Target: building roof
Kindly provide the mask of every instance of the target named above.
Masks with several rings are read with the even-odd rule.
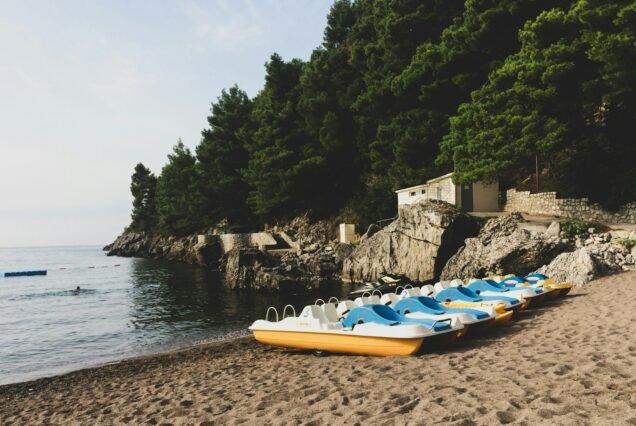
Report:
[[[425,184],[422,184],[418,185],[401,189],[395,191],[395,193],[399,193],[404,192],[415,190],[425,188],[429,185]]]
[[[397,190],[394,192],[399,193],[425,188],[429,185],[427,184],[433,183],[450,178],[451,178],[453,173],[452,172],[432,179],[429,179],[426,183]]]
[[[453,173],[452,172],[432,179],[427,180],[427,183],[432,183],[447,179],[452,178]]]

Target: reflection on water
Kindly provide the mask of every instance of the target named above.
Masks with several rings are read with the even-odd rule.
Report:
[[[40,277],[0,278],[0,383],[6,383],[70,370],[139,354],[159,351],[195,343],[247,334],[247,326],[256,319],[263,318],[268,306],[280,308],[290,303],[297,309],[319,297],[339,296],[333,289],[311,294],[286,296],[255,291],[232,291],[225,286],[218,272],[182,264],[143,259],[107,258],[99,247],[0,249],[0,270],[27,266],[49,268],[49,276]],[[82,286],[80,294],[75,293],[76,286]]]

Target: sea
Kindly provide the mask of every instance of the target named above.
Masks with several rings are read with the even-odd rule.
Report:
[[[47,276],[0,277],[0,384],[20,382],[114,362],[131,357],[168,351],[197,344],[234,338],[249,334],[248,326],[256,319],[263,318],[269,305],[280,309],[289,303],[298,310],[315,298],[334,295],[310,294],[284,295],[254,291],[229,289],[217,271],[181,263],[138,258],[107,257],[100,246],[0,248],[0,271],[47,269]]]

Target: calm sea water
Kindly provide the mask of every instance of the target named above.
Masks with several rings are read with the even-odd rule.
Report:
[[[268,306],[281,307],[289,302],[298,309],[321,294],[282,297],[259,292],[233,291],[225,286],[216,272],[183,264],[133,258],[107,257],[100,247],[48,247],[44,248],[0,248],[0,270],[48,269],[48,276],[0,278],[0,384],[22,381],[96,365],[137,355],[158,352],[203,342],[224,339],[248,334],[247,328],[255,319],[263,317]],[[82,287],[78,295],[73,290],[78,286]]]

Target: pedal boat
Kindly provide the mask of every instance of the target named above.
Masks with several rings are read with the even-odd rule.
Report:
[[[513,275],[508,275],[499,280],[499,284],[505,285],[506,287],[514,289],[523,288],[537,288],[543,290],[544,298],[536,300],[532,303],[533,308],[545,301],[554,299],[559,296],[560,291],[555,289],[551,290],[544,287],[542,283],[538,282],[534,283],[527,282],[525,278]]]
[[[434,298],[422,296],[419,288],[406,289],[400,296],[392,293],[383,295],[381,299],[382,303],[392,308],[398,313],[410,318],[427,318],[431,319],[440,318],[449,318],[464,325],[464,335],[476,330],[489,328],[493,325],[496,318],[496,313],[490,313],[475,309],[459,309],[446,307],[435,300]]]
[[[410,322],[404,323],[385,319],[380,315],[375,314],[374,310],[367,307],[354,307],[348,314],[343,321],[328,319],[323,306],[309,305],[304,308],[299,316],[285,317],[279,321],[276,310],[276,321],[268,321],[269,309],[265,320],[257,320],[249,328],[253,333],[256,340],[262,343],[280,347],[360,355],[381,356],[405,356],[417,353],[425,339],[436,335],[438,331],[435,327],[426,327],[423,323]],[[445,328],[441,324],[437,329]],[[447,323],[446,328],[451,329]]]
[[[534,304],[535,305],[540,303],[546,297],[542,288],[529,286],[517,287],[510,287],[492,280],[485,279],[483,280],[475,280],[469,283],[466,287],[481,296],[507,296],[519,299],[523,303],[519,310],[524,310]]]
[[[380,298],[378,295],[356,298],[354,302],[357,306],[380,305],[387,306],[394,311],[402,321],[408,321],[412,320],[423,323],[427,326],[432,326],[433,324],[445,322],[449,324],[453,332],[444,334],[444,336],[440,335],[435,337],[435,343],[440,344],[445,343],[449,343],[463,336],[467,333],[468,329],[467,325],[461,320],[458,315],[449,315],[442,312],[435,314],[426,313],[423,311],[417,314],[404,313],[387,303],[387,297],[391,296],[395,299],[399,297],[393,293],[387,293]]]
[[[520,304],[518,300],[514,299],[508,301],[503,297],[496,298],[480,297],[473,292],[463,287],[453,287],[443,288],[436,283],[435,287],[430,285],[423,286],[421,290],[424,294],[432,296],[436,300],[442,305],[450,308],[469,309],[474,309],[483,311],[495,316],[494,326],[498,326],[506,324],[512,317],[515,311]]]
[[[554,291],[558,290],[558,293],[556,297],[564,297],[569,293],[573,286],[571,283],[563,282],[557,282],[547,277],[546,275],[537,273],[533,273],[525,276],[524,278],[528,283],[533,284],[539,284],[543,285],[544,289],[548,289],[550,291]]]
[[[354,309],[342,321],[344,326],[349,327],[353,327],[357,324],[369,322],[376,322],[390,325],[396,322],[404,324],[420,324],[436,333],[426,338],[426,346],[441,346],[453,342],[465,334],[464,325],[460,322],[453,323],[452,318],[410,318],[399,314],[389,307],[379,303],[369,304],[361,304],[365,303],[364,299],[359,299],[353,304],[359,308],[367,308],[366,312]],[[343,301],[339,306],[344,305],[351,308],[351,301]],[[357,315],[351,315],[356,311]]]

